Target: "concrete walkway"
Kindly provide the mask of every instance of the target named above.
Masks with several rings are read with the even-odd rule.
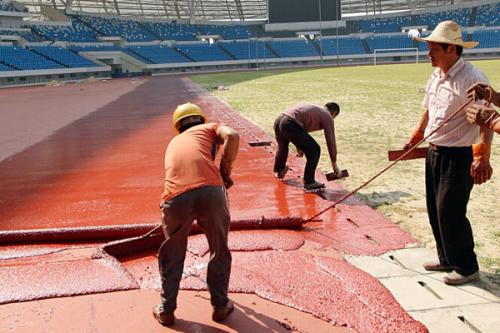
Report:
[[[426,248],[418,247],[392,251],[377,257],[371,256],[347,256],[345,260],[375,277],[386,286],[396,299],[411,316],[425,325],[431,333],[460,332],[491,333],[500,332],[500,300],[498,293],[498,286],[488,285],[488,282],[484,279],[461,286],[449,286],[443,283],[442,278],[448,273],[432,273],[425,271],[422,267],[422,263],[435,259],[434,252]]]

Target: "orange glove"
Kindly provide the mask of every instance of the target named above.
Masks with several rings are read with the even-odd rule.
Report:
[[[406,145],[405,144],[404,149],[409,149],[416,145],[421,141],[423,140],[424,136],[423,132],[418,129],[414,131],[410,139]]]
[[[475,184],[481,184],[487,181],[491,178],[493,170],[489,162],[491,146],[490,144],[472,144],[473,156],[473,161],[471,165],[470,172]]]

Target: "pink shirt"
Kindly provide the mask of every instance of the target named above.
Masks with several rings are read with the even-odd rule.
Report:
[[[210,123],[194,126],[174,137],[170,142],[166,150],[165,157],[165,182],[164,191],[162,195],[162,203],[177,195],[202,186],[210,186],[208,185],[222,186],[223,182],[219,170],[215,164],[212,157],[212,146],[217,140],[216,130],[220,124],[216,123]]]
[[[429,121],[425,130],[425,136],[445,121],[444,120],[455,112],[467,102],[467,88],[478,82],[488,82],[486,76],[478,69],[460,57],[457,62],[451,67],[444,77],[441,77],[441,71],[438,67],[431,75],[427,83],[426,90],[426,94],[422,104],[424,108],[428,110],[429,117]],[[428,141],[436,145],[454,147],[462,147],[469,146],[477,142],[479,137],[479,126],[468,123],[465,116],[465,108],[459,113],[445,124],[435,133],[428,138]]]
[[[325,107],[313,104],[303,103],[292,106],[282,113],[293,119],[308,132],[317,131],[323,129],[331,161],[336,161],[337,152],[333,120],[330,112]]]

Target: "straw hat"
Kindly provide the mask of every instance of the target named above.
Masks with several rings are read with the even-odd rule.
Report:
[[[424,38],[418,37],[414,37],[414,39],[423,42],[430,42],[450,44],[462,46],[464,48],[473,48],[479,44],[479,42],[473,41],[463,41],[461,29],[460,25],[453,21],[450,20],[439,23],[429,36]]]

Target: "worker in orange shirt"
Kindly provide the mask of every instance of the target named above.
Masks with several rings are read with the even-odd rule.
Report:
[[[231,264],[231,255],[228,245],[228,235],[230,219],[226,189],[233,185],[231,174],[233,163],[237,155],[239,144],[239,135],[234,129],[219,123],[206,123],[206,119],[198,105],[187,103],[178,106],[173,115],[173,124],[179,134],[170,141],[165,154],[165,184],[160,206],[162,213],[162,226],[166,239],[160,248],[158,256],[162,286],[161,303],[153,307],[153,314],[160,324],[170,327],[175,321],[174,312],[186,254],[187,240],[194,219],[206,235],[211,253],[207,271],[207,283],[213,308],[212,319],[218,322],[224,320],[233,310],[233,305],[227,296]],[[219,169],[214,163],[219,146],[222,145],[222,155]]]
[[[500,115],[492,106],[480,104],[474,104],[467,109],[466,112],[467,120],[472,124],[474,124],[494,130],[498,134],[500,134]],[[484,100],[500,108],[500,93],[494,90],[492,86],[484,83],[478,83],[468,88],[468,97],[477,100]]]

